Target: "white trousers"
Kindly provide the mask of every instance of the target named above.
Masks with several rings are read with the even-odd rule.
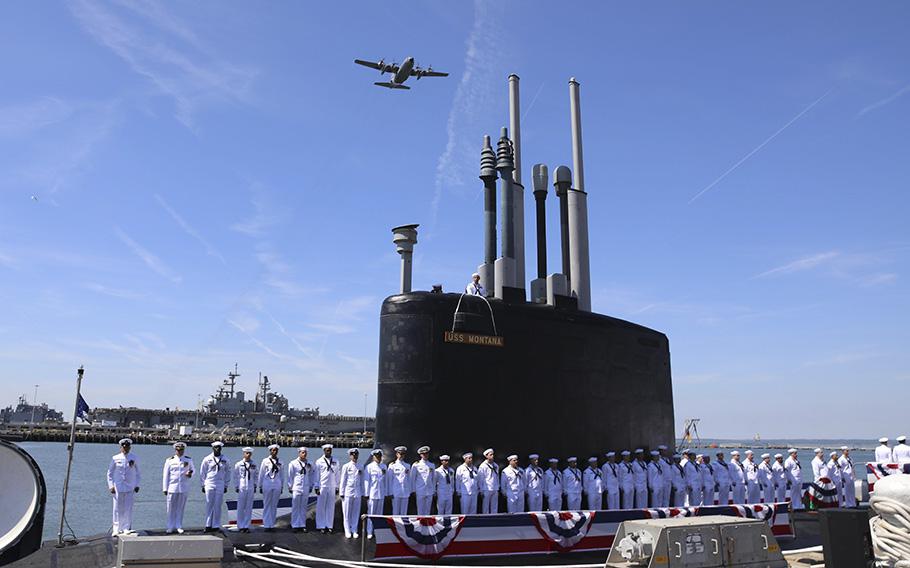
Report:
[[[205,488],[206,513],[205,522],[205,527],[219,528],[221,525],[221,520],[224,491],[223,487]]]
[[[166,508],[167,512],[166,531],[171,533],[177,529],[182,529],[182,524],[187,497],[187,493],[183,492],[179,493],[167,493],[167,503]],[[238,504],[238,527],[240,527],[240,509]]]
[[[844,476],[843,481],[843,496],[844,494],[843,506],[848,507],[856,507],[856,498],[855,481],[853,478]]]
[[[383,499],[369,499],[367,502],[367,515],[382,515],[383,511]],[[366,525],[366,529],[367,535],[373,535],[373,526],[372,521],[368,519]]]
[[[481,495],[482,499],[480,514],[493,514],[498,513],[498,493],[495,491],[482,491]]]
[[[609,510],[615,510],[619,509],[620,505],[620,495],[618,487],[614,488],[608,487],[606,493],[606,508]]]
[[[547,511],[562,511],[562,494],[553,494],[547,496]]]
[[[397,516],[398,515],[407,515],[409,497],[392,497],[392,514]]]
[[[251,487],[237,492],[237,529],[249,528],[251,524],[253,502],[255,495],[255,491]],[[182,521],[182,507],[180,517]],[[176,528],[183,528],[179,526]],[[185,506],[185,498],[184,503]]]
[[[529,493],[527,496],[527,511],[543,511],[543,497],[542,493],[540,493],[533,495]]]
[[[648,507],[648,490],[647,486],[635,486],[635,508],[644,509]]]
[[[292,492],[291,528],[302,528],[306,527],[308,503],[309,493],[297,492]],[[239,502],[238,504],[238,511],[239,509]]]
[[[675,507],[686,507],[686,502],[687,492],[685,487],[676,487],[673,496],[673,500],[672,505]]]
[[[477,514],[477,495],[465,495],[463,494],[459,496],[460,504],[460,513],[464,515],[465,514]]]
[[[756,483],[747,484],[747,496],[749,504],[756,504],[760,503],[761,498],[762,494],[761,487]]]
[[[580,493],[574,493],[572,494],[566,494],[566,509],[569,511],[576,511],[581,510],[581,506],[582,496]]]
[[[324,529],[334,529],[335,493],[334,488],[325,488],[320,490],[316,503],[315,521],[317,530]]]
[[[803,510],[804,506],[802,500],[802,484],[800,480],[795,483],[791,483],[790,487],[789,492],[791,503],[793,510]]]
[[[746,504],[746,487],[742,484],[738,484],[732,487],[732,497],[731,497],[733,504]]]
[[[704,486],[702,493],[703,501],[703,505],[708,506],[715,506],[715,493],[714,486],[712,485],[710,486]]]
[[[359,533],[359,522],[361,497],[346,496],[342,498],[342,511],[345,535],[353,535]]]
[[[514,499],[508,498],[506,500],[507,512],[512,513],[517,513],[524,512],[524,495],[521,495]]]
[[[440,515],[452,515],[453,499],[451,495],[445,496],[446,495],[437,496],[437,513]]]
[[[843,492],[843,488],[842,479],[839,475],[838,477],[832,479],[836,489],[837,497],[837,502],[838,506],[842,506],[844,497]]]
[[[586,497],[587,499],[587,506],[588,510],[602,510],[602,493],[588,493]]]
[[[671,494],[672,488],[672,484],[668,483],[663,486],[662,503],[662,507],[669,507],[670,505]]]
[[[654,488],[651,490],[650,503],[651,508],[658,508],[663,506],[663,485]]]
[[[687,487],[686,493],[687,497],[686,505],[690,507],[701,506],[701,487]]]
[[[727,484],[722,484],[718,483],[717,497],[718,505],[725,506],[729,504],[730,494],[730,486]]]
[[[415,498],[416,502],[417,514],[420,516],[428,516],[432,514],[432,505],[433,495],[422,495]]]
[[[112,517],[112,533],[115,534],[131,530],[133,501],[135,493],[132,491],[123,492],[117,491],[112,497],[113,504]]]
[[[277,504],[282,491],[280,486],[270,488],[263,488],[262,491],[263,502],[262,525],[265,528],[273,528],[274,526],[277,514]]]
[[[621,501],[622,509],[633,509],[635,506],[635,491],[634,486],[627,486],[621,488]]]

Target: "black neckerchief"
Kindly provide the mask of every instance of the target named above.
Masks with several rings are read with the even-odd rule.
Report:
[[[333,472],[332,465],[332,461],[330,457],[328,456],[324,456],[324,459],[328,467],[328,471]]]

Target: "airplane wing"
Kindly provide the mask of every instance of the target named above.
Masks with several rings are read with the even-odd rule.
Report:
[[[447,77],[449,73],[435,71],[430,68],[426,69],[422,69],[418,67],[416,67],[411,70],[410,76],[428,77]]]
[[[392,64],[388,64],[381,61],[379,62],[374,62],[357,59],[355,59],[354,63],[374,69],[393,73],[397,73],[399,66]]]

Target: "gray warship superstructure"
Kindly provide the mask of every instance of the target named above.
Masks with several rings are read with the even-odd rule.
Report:
[[[425,444],[452,455],[494,447],[500,454],[537,452],[546,457],[591,456],[609,449],[653,448],[674,443],[674,421],[669,346],[665,334],[627,321],[591,312],[587,199],[584,182],[579,87],[574,78],[569,81],[573,169],[561,165],[554,172],[554,187],[560,211],[561,272],[547,274],[545,204],[548,189],[548,168],[541,163],[533,167],[533,179],[537,227],[537,277],[531,281],[528,302],[524,255],[524,188],[522,184],[518,76],[509,76],[510,129],[503,128],[494,152],[490,137],[485,137],[481,157],[483,204],[484,257],[477,271],[488,296],[411,291],[411,259],[417,239],[418,224],[393,228],[393,240],[401,257],[401,292],[386,299],[381,308],[376,443],[387,450],[401,443],[412,448]],[[501,231],[497,255],[497,188]]]

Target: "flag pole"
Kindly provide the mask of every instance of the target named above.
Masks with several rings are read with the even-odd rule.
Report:
[[[76,397],[68,447],[68,460],[65,480],[64,480],[62,505],[60,522],[58,534],[58,541],[57,546],[60,547],[64,545],[63,536],[68,489],[75,441],[76,421],[79,409],[79,400],[84,370],[81,365],[77,371],[77,380]]]

